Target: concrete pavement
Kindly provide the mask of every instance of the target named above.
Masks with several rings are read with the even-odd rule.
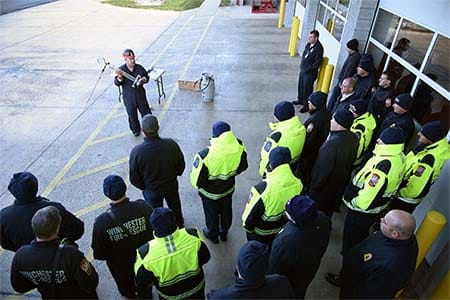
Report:
[[[12,173],[28,169],[40,179],[40,192],[55,201],[59,201],[82,218],[87,230],[79,243],[81,250],[91,257],[90,245],[92,226],[95,217],[109,204],[102,194],[101,184],[104,177],[112,173],[126,177],[128,172],[127,158],[131,148],[143,139],[132,136],[128,129],[124,108],[117,100],[117,90],[112,84],[112,77],[104,74],[90,103],[86,102],[100,70],[95,61],[98,56],[109,57],[115,65],[121,64],[120,52],[126,47],[134,49],[142,65],[166,68],[164,79],[167,98],[158,105],[156,87],[153,83],[146,86],[147,95],[161,124],[161,135],[174,138],[181,146],[187,163],[185,173],[180,179],[180,192],[187,226],[205,227],[200,199],[189,183],[190,164],[195,152],[206,146],[211,133],[211,124],[219,119],[230,122],[236,135],[244,141],[249,155],[249,170],[239,177],[233,203],[234,218],[229,240],[218,245],[209,244],[213,259],[205,267],[207,290],[224,286],[232,281],[236,253],[245,240],[240,218],[251,186],[260,180],[257,173],[260,146],[270,130],[267,124],[271,119],[273,105],[280,100],[293,100],[296,96],[298,58],[290,58],[286,52],[289,35],[288,29],[277,29],[277,15],[251,15],[249,6],[218,8],[219,0],[206,0],[200,9],[182,13],[135,10],[108,6],[94,1],[63,0],[0,17],[0,26],[9,30],[0,32],[0,78],[4,92],[0,96],[1,147],[0,154],[0,203],[2,208],[12,202],[12,197],[5,189]],[[308,292],[310,298],[329,298],[337,296],[339,290],[329,287],[322,277],[327,269],[335,271],[339,268],[340,232],[333,232],[332,239],[322,266]],[[177,90],[176,83],[178,79],[198,79],[203,71],[212,72],[216,78],[216,100],[212,103],[202,103],[200,93]],[[117,298],[119,295],[104,262],[93,261],[100,275],[98,293],[101,298]],[[8,271],[0,275],[0,289],[4,294],[12,293]],[[12,253],[5,251],[0,253],[1,270],[9,270]],[[137,189],[130,187],[128,195],[133,199],[142,197]],[[335,228],[341,228],[342,216],[337,215]]]

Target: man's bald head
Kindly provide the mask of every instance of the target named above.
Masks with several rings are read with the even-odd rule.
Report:
[[[401,240],[405,240],[410,238],[413,234],[416,227],[416,223],[414,217],[410,213],[400,210],[390,210],[381,221],[381,230],[385,236],[389,238]]]

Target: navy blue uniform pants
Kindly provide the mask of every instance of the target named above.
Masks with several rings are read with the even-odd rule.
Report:
[[[149,203],[152,208],[161,207],[163,206],[163,200],[165,199],[168,207],[174,212],[177,222],[178,227],[180,228],[184,227],[184,221],[182,213],[180,197],[178,191],[178,183],[179,182],[175,181],[157,189],[151,190],[147,189],[143,191],[143,195],[146,202]]]
[[[137,99],[124,99],[124,103],[128,116],[129,127],[132,132],[135,133],[139,133],[141,129],[141,128],[137,112],[139,110],[141,117],[142,117],[147,114],[151,114],[151,112],[150,108],[146,99],[144,98],[137,97]]]
[[[208,238],[216,237],[220,234],[226,236],[230,227],[232,223],[232,193],[220,199],[216,200],[210,199],[203,195],[199,193],[202,200],[205,217]]]
[[[298,87],[298,95],[297,100],[301,102],[301,104],[306,105],[307,105],[309,96],[313,91],[313,89],[314,83],[317,78],[317,70],[316,70],[304,73],[300,72],[299,74]]]
[[[344,227],[343,240],[342,253],[344,254],[354,246],[358,244],[370,235],[370,228],[379,218],[381,214],[373,214],[363,213],[355,211],[349,210],[346,217]]]
[[[107,261],[107,265],[115,281],[119,291],[121,295],[130,299],[135,299],[136,297],[135,277],[134,272],[134,266],[133,262],[128,265],[125,264],[121,265],[117,265]]]

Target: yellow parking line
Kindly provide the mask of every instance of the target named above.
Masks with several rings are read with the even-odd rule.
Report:
[[[107,141],[108,141],[120,138],[126,136],[131,135],[130,131],[127,130],[127,131],[120,133],[107,137],[92,141],[90,145],[90,146]]]
[[[125,116],[127,116],[127,112],[121,112],[119,113],[114,115],[110,118],[117,118]]]
[[[92,142],[116,112],[119,107],[121,103],[117,103],[113,108],[106,118],[103,120],[89,137],[83,144],[75,154],[69,161],[60,171],[50,183],[46,188],[42,194],[44,196],[48,196],[54,189],[58,185],[61,180],[85,151],[89,147]]]
[[[213,17],[210,17],[209,21],[196,45],[196,46],[189,59],[182,72],[179,78],[183,78],[186,74],[189,68],[192,63],[194,57],[200,46],[206,35],[206,34],[210,27],[215,16],[211,16]],[[160,123],[162,119],[163,119],[177,91],[178,90],[174,88],[171,94],[165,104],[159,116],[158,117]]]
[[[156,63],[166,51],[171,46],[178,36],[186,26],[186,25],[190,23],[194,16],[195,15],[191,15],[188,20],[184,23],[180,29],[174,36],[171,40],[160,53],[153,61],[153,62],[149,65],[154,66]]]
[[[128,162],[128,156],[115,161],[113,161],[97,167],[89,169],[69,177],[63,179],[59,181],[59,185],[65,184],[75,180],[103,171],[122,164]]]

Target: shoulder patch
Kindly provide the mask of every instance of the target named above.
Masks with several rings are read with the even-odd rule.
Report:
[[[311,133],[314,129],[314,125],[315,124],[312,123],[308,124],[307,128],[305,129],[307,129],[307,133]]]
[[[381,177],[376,174],[373,174],[369,181],[369,186],[374,187],[376,186],[380,178]]]
[[[196,168],[198,168],[200,162],[200,158],[196,156],[195,161],[194,159],[193,166]]]
[[[281,132],[277,131],[277,132],[272,133],[270,136],[271,139],[278,143],[281,138],[282,135]]]
[[[419,166],[416,170],[414,174],[415,176],[420,177],[422,176],[425,170],[425,167],[421,166]]]
[[[372,253],[368,252],[370,253],[365,253],[363,256],[364,263],[365,262],[370,261],[373,257]]]
[[[267,141],[264,146],[264,151],[268,152],[270,151],[272,147],[272,143],[271,141]]]
[[[80,269],[89,276],[92,274],[93,268],[90,262],[85,258],[81,261],[80,265]]]

